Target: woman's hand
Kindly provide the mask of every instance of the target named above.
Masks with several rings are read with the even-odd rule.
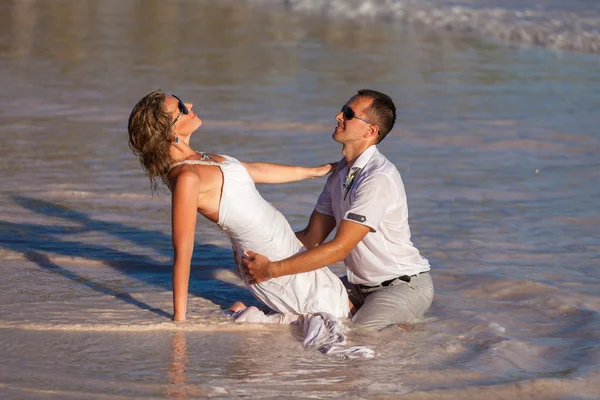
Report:
[[[317,178],[322,177],[329,174],[330,173],[334,172],[338,164],[338,162],[332,162],[334,163],[330,163],[318,166],[313,167],[312,169],[314,173],[312,177],[313,178]]]

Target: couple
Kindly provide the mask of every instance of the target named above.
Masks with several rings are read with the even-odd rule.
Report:
[[[390,325],[416,322],[430,307],[433,297],[429,263],[411,243],[405,191],[399,172],[375,147],[392,129],[396,116],[395,106],[389,96],[373,90],[361,90],[342,107],[332,139],[343,145],[343,158],[334,168],[329,164],[313,167],[288,166],[263,163],[245,163],[228,156],[196,152],[189,145],[190,135],[202,125],[191,104],[159,91],[153,91],[138,102],[128,119],[129,143],[155,189],[161,180],[172,192],[172,227],[174,254],[173,283],[174,321],[185,320],[189,279],[197,212],[220,226],[231,240],[236,260],[246,285],[254,297],[279,314],[265,316],[255,308],[237,304],[237,320],[252,322],[291,322],[299,315],[325,313],[337,318],[351,317],[354,324],[369,330],[380,330]],[[283,183],[324,176],[331,172],[305,230],[295,233],[282,214],[261,197],[254,183]],[[349,274],[341,280],[325,266],[343,260]],[[335,227],[337,231],[332,241],[324,242]]]

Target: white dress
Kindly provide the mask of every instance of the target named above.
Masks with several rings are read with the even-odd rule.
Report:
[[[231,157],[223,156],[226,160],[222,162],[199,160],[184,160],[174,164],[171,168],[179,164],[214,165],[221,169],[223,176],[223,185],[220,203],[218,224],[228,236],[238,256],[237,264],[241,266],[241,257],[247,249],[263,255],[273,261],[287,258],[305,249],[296,237],[294,232],[284,216],[260,195],[245,167],[237,160]],[[304,315],[318,313],[327,313],[337,318],[349,317],[349,305],[346,290],[339,278],[326,267],[314,271],[280,277],[252,285],[245,282],[249,290],[255,298],[277,312],[284,314]]]

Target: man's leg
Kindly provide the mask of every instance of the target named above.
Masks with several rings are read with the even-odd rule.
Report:
[[[425,273],[412,278],[410,283],[399,280],[388,286],[369,293],[365,295],[364,303],[352,319],[353,323],[367,330],[380,330],[392,324],[412,323],[417,321],[422,318],[431,305],[434,293],[433,284],[429,273]]]

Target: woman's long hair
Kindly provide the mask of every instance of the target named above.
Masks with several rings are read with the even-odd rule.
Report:
[[[165,92],[159,91],[153,91],[141,99],[135,106],[130,115],[128,123],[129,145],[135,155],[139,156],[139,160],[150,181],[151,189],[153,193],[157,191],[159,182],[165,183],[171,160],[169,152],[170,146],[175,137],[171,130],[171,117],[164,109]]]

